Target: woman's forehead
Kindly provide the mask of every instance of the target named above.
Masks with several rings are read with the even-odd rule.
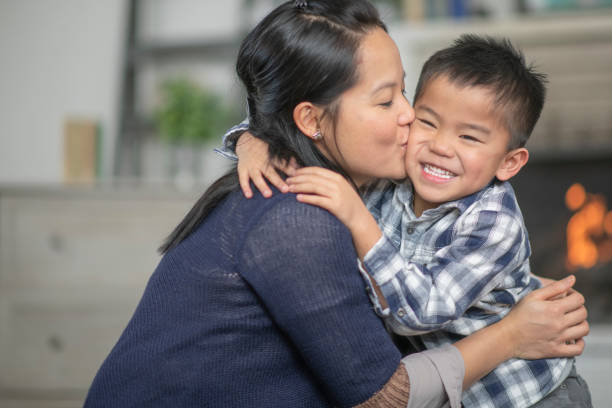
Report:
[[[395,43],[384,30],[378,28],[373,30],[364,37],[359,48],[359,55],[357,61],[358,86],[368,87],[372,91],[388,83],[403,80],[404,73],[399,52]]]

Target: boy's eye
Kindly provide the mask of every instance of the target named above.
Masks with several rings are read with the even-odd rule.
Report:
[[[434,124],[431,122],[425,119],[419,118],[418,119],[419,121],[429,127],[435,128]]]
[[[469,135],[461,135],[460,138],[462,138],[462,139],[474,142],[479,142],[481,141],[477,138],[473,136]]]
[[[386,107],[390,107],[392,104],[392,100],[389,101],[384,103],[378,104],[381,106]]]

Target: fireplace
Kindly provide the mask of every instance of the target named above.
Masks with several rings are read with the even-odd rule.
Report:
[[[560,278],[573,272],[577,278],[576,288],[585,295],[591,323],[612,323],[612,159],[533,160],[512,181],[529,233],[532,249],[531,265],[533,273],[552,278]]]

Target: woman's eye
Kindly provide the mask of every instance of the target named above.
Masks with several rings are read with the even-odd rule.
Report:
[[[379,104],[380,106],[387,107],[391,107],[392,103],[392,100],[389,101],[384,103]]]

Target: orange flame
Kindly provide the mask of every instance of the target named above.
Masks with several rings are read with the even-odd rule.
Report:
[[[565,199],[566,205],[570,210],[575,211],[583,205],[586,200],[586,192],[583,186],[578,183],[576,183],[571,186],[566,193]]]
[[[590,268],[599,263],[604,263],[612,260],[612,211],[607,211],[605,198],[601,195],[588,194],[582,185],[575,183],[567,191],[565,197],[566,204],[569,209],[576,212],[570,219],[567,226],[567,257],[566,262],[569,269],[584,268]]]

